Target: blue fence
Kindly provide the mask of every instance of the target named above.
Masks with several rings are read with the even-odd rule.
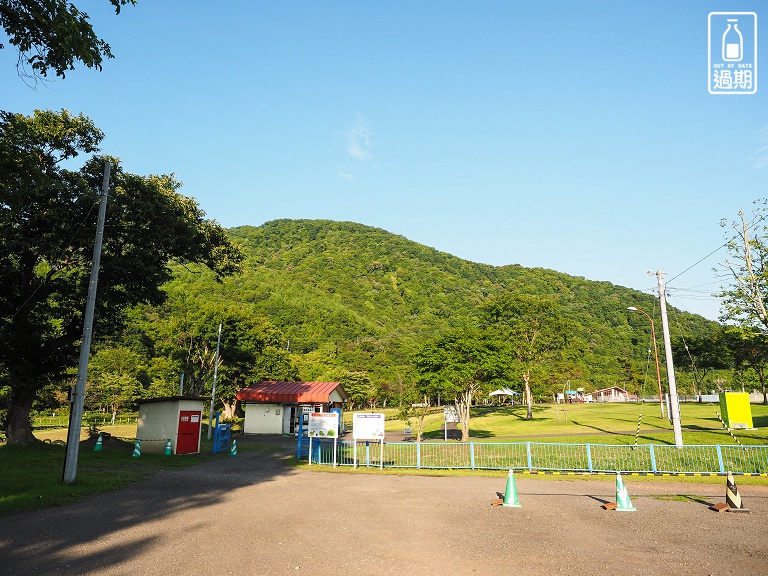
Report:
[[[479,442],[459,443],[421,442],[384,443],[383,468],[520,470],[595,473],[698,474],[768,474],[768,446],[708,445],[694,445],[684,446],[643,444],[635,446],[629,445],[569,444],[524,442],[512,443],[483,443]],[[379,443],[338,441],[336,459],[338,465],[353,465],[356,450],[358,466],[381,466]],[[312,463],[333,464],[334,442],[318,441],[313,443]]]

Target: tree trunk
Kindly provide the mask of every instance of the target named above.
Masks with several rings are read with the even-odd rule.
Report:
[[[462,426],[461,442],[469,442],[469,436],[470,408],[473,395],[471,391],[468,390],[461,393],[461,395],[457,397],[456,402]]]
[[[532,399],[532,395],[530,385],[530,371],[526,371],[523,375],[525,387],[524,391],[527,405],[527,412],[526,419],[531,421],[532,417],[532,406],[533,402]]]
[[[224,419],[231,419],[235,417],[235,413],[237,400],[230,402],[226,400],[222,399],[222,402],[224,410]]]
[[[34,389],[24,386],[12,389],[10,405],[8,409],[6,430],[7,442],[10,445],[26,445],[36,442],[36,439],[32,432],[30,421],[30,412],[36,395]]]

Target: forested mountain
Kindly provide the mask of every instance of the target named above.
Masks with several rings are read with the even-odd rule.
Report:
[[[506,292],[551,296],[575,328],[565,357],[539,375],[540,393],[560,388],[569,378],[573,387],[582,386],[589,390],[619,384],[640,392],[653,393],[655,377],[649,390],[641,390],[650,338],[650,325],[644,316],[626,311],[628,306],[636,306],[659,318],[656,297],[606,282],[591,281],[550,270],[513,265],[498,267],[466,261],[385,231],[355,223],[320,220],[276,220],[257,227],[244,226],[228,230],[232,241],[241,245],[246,257],[243,273],[219,283],[206,270],[177,267],[175,279],[167,287],[171,299],[180,297],[234,305],[266,318],[282,333],[281,348],[289,351],[301,379],[340,379],[351,374],[363,375],[383,397],[391,397],[412,379],[411,356],[425,342],[448,329],[479,325],[479,306],[490,296]],[[710,333],[718,324],[694,315],[672,310],[676,328],[687,336]]]

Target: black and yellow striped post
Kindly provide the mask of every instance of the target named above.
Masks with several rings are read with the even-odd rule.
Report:
[[[726,494],[726,504],[728,507],[728,512],[744,512],[749,513],[749,509],[745,508],[734,480],[733,474],[729,471],[727,475]]]

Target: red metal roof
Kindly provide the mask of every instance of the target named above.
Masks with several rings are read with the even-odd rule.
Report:
[[[242,389],[237,394],[237,400],[249,402],[290,403],[328,403],[331,394],[335,391],[345,400],[349,397],[338,382],[296,382],[274,381],[263,381]]]

